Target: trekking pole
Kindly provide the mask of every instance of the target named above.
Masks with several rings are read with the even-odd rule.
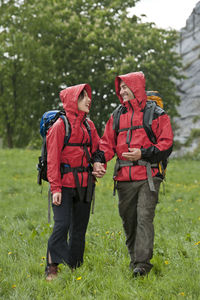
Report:
[[[52,203],[51,199],[52,201],[52,196],[50,188],[50,184],[49,183],[48,197],[48,223],[52,222],[51,221],[51,201]]]

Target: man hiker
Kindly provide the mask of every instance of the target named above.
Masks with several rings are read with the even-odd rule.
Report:
[[[139,276],[146,275],[151,269],[153,265],[150,262],[153,255],[154,231],[153,223],[160,185],[163,179],[163,173],[159,162],[166,161],[172,151],[173,141],[173,134],[169,117],[162,108],[156,105],[151,118],[151,126],[150,130],[154,136],[154,141],[151,140],[144,122],[147,115],[147,98],[145,90],[145,78],[143,72],[135,72],[115,77],[115,83],[116,93],[120,101],[121,105],[120,109],[116,109],[111,116],[106,125],[103,137],[100,140],[98,153],[95,157],[94,162],[93,174],[98,177],[102,177],[105,173],[104,164],[112,159],[116,153],[117,159],[114,175],[114,179],[119,199],[119,212],[123,225],[126,237],[126,243],[130,257],[130,268],[135,276]]]

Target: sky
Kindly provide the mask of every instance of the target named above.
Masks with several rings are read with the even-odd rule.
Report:
[[[200,0],[140,0],[136,5],[131,11],[131,14],[136,14],[134,15],[140,16],[140,14],[144,14],[148,17],[143,17],[142,20],[144,22],[153,22],[157,25],[155,26],[166,29],[172,28],[178,30],[186,26],[186,21],[192,12],[195,6]]]

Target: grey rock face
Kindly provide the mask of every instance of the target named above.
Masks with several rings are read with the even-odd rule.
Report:
[[[180,30],[180,41],[177,47],[176,51],[182,56],[184,69],[183,74],[187,78],[176,82],[177,86],[178,93],[180,97],[181,101],[178,111],[181,117],[176,118],[175,121],[178,127],[175,133],[175,140],[183,144],[187,140],[191,133],[192,129],[200,129],[200,0],[196,5],[192,13],[186,22],[186,26]],[[198,145],[197,138],[195,142],[195,139],[188,148],[183,148],[179,153],[180,155],[186,152],[193,151]]]

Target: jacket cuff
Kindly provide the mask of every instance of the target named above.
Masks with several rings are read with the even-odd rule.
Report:
[[[97,162],[106,163],[105,157],[104,155],[104,151],[102,151],[98,149],[98,150],[93,153],[92,157],[92,161],[93,163]]]
[[[53,194],[57,193],[61,193],[62,191],[62,189],[57,187],[58,188],[51,188],[51,193]]]
[[[147,149],[143,148],[139,150],[141,150],[141,159],[144,159],[148,157],[147,153]]]

